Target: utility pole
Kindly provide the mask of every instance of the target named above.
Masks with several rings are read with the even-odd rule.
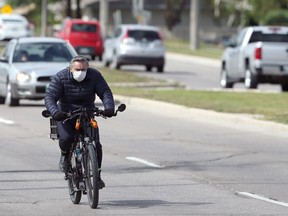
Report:
[[[42,0],[41,16],[41,36],[45,36],[44,37],[46,36],[47,24],[47,0]]]
[[[199,9],[199,0],[191,0],[190,5],[190,48],[193,50],[197,50],[199,47],[199,35],[198,33],[199,29],[198,25]]]
[[[102,38],[105,38],[107,34],[108,15],[108,8],[109,0],[100,0],[100,22],[101,28]]]

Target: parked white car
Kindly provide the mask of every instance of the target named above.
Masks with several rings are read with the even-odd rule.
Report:
[[[28,21],[24,16],[16,14],[0,14],[0,40],[4,40],[23,37],[32,36],[33,34],[31,26]]]
[[[165,63],[165,49],[159,28],[152,26],[145,25],[127,24],[123,24],[118,26],[115,30],[113,36],[105,40],[104,45],[103,61],[105,66],[111,66],[111,68],[118,69],[123,65],[144,65],[147,71],[151,71],[153,67],[156,67],[158,72],[163,72]]]

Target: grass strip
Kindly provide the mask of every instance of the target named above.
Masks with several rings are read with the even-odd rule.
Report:
[[[264,120],[268,120],[286,124],[288,124],[288,93],[268,93],[246,92],[215,91],[186,90],[181,88],[169,89],[165,89],[145,88],[145,82],[149,87],[149,83],[154,82],[160,82],[163,86],[164,81],[140,76],[126,71],[120,71],[101,68],[102,73],[111,86],[113,93],[119,95],[137,97],[162,101],[195,108],[210,110],[227,113],[237,113],[254,115]],[[141,87],[129,87],[125,86],[125,83],[142,83]],[[120,83],[124,84],[122,87],[115,85]]]

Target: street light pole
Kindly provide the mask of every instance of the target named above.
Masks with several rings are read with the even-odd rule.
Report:
[[[199,35],[198,33],[199,29],[198,25],[199,9],[199,0],[191,0],[190,5],[190,48],[193,50],[197,50],[199,47]]]
[[[47,0],[42,0],[41,18],[41,36],[46,36],[47,22]]]
[[[102,37],[105,38],[107,34],[107,30],[108,16],[108,7],[109,1],[107,0],[100,0],[100,23],[101,27]]]

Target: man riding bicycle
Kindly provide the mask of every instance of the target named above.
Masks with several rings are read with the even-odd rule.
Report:
[[[69,167],[68,155],[74,138],[75,119],[71,119],[64,123],[62,121],[67,118],[67,112],[75,110],[80,107],[94,107],[95,94],[101,99],[104,106],[104,115],[108,117],[113,116],[115,107],[113,95],[109,86],[99,71],[89,67],[89,63],[85,57],[77,56],[72,59],[68,67],[60,71],[55,75],[50,83],[45,96],[45,106],[52,116],[57,121],[57,125],[59,136],[59,145],[61,152],[59,167],[62,172],[67,172]],[[100,176],[102,160],[102,146],[99,139],[99,132],[97,127],[93,133],[97,149],[97,156],[99,168],[99,183],[103,188],[105,185]]]

